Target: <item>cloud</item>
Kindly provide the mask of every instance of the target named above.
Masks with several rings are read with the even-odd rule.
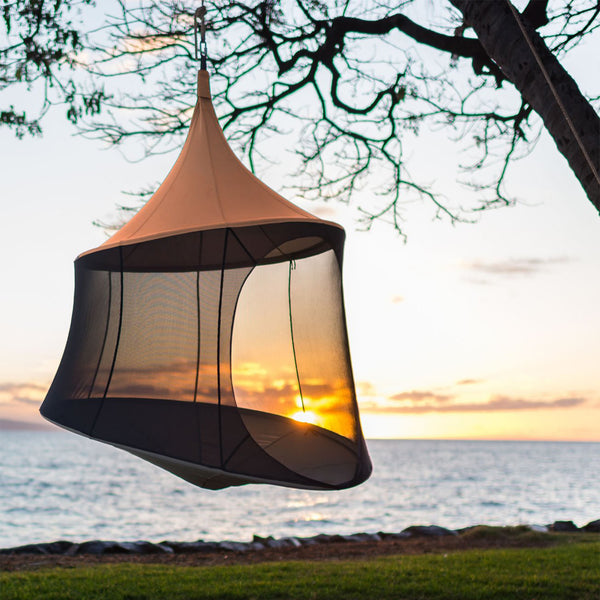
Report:
[[[42,399],[38,398],[33,398],[25,396],[14,396],[12,399],[13,403],[14,402],[31,405],[35,406],[39,406]]]
[[[517,411],[528,410],[547,410],[575,408],[586,403],[588,399],[580,397],[570,397],[547,400],[516,398],[498,395],[491,398],[486,402],[474,403],[451,402],[452,397],[438,396],[447,400],[439,400],[437,395],[423,396],[419,399],[419,394],[423,395],[429,392],[418,392],[412,404],[380,403],[361,403],[361,408],[364,412],[379,413],[413,414],[438,413],[462,413],[485,412]],[[395,395],[389,400],[397,400],[404,396],[408,399],[413,392]]]
[[[5,405],[17,403],[39,406],[48,389],[48,386],[33,382],[4,382],[0,384],[0,403]]]
[[[456,382],[456,385],[472,385],[480,383],[481,383],[485,380],[469,378],[465,378]]]
[[[48,386],[35,383],[25,382],[5,382],[0,384],[0,393],[7,393],[9,394],[16,393],[23,389],[33,390],[41,392],[47,392]]]
[[[355,385],[356,385],[357,393],[360,396],[375,396],[377,392],[375,386],[371,382],[367,381],[357,381]]]
[[[504,396],[495,396],[487,402],[485,410],[521,410],[544,409],[571,408],[582,405],[586,402],[586,398],[574,397],[561,398],[553,400],[531,400],[519,398],[512,398]]]
[[[440,394],[430,391],[425,391],[411,390],[413,391],[399,393],[389,397],[389,399],[396,402],[431,403],[443,403],[451,400],[454,396]]]
[[[26,382],[4,381],[0,383],[0,416],[2,419],[16,422],[39,422],[40,418],[38,410],[46,394],[49,385],[36,382]],[[21,427],[21,425],[5,424],[1,428],[14,428]]]
[[[571,258],[564,256],[544,258],[525,257],[521,258],[513,258],[502,261],[484,261],[476,260],[462,263],[460,268],[479,275],[506,277],[522,276],[535,274],[555,265],[572,262]]]

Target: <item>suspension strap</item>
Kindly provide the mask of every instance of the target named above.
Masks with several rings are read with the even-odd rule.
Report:
[[[197,8],[194,14],[194,39],[195,59],[201,61],[200,70],[206,70],[207,66],[207,56],[206,33],[206,24],[205,22],[206,8],[204,4],[204,0],[202,0],[201,7]],[[200,29],[200,43],[198,43],[198,29]]]

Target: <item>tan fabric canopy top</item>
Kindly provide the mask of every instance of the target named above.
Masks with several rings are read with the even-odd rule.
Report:
[[[198,100],[192,118],[188,135],[178,159],[165,180],[145,206],[127,223],[108,240],[99,247],[80,254],[84,256],[97,251],[196,231],[284,222],[311,222],[329,225],[344,230],[338,223],[325,221],[299,208],[272,190],[252,174],[239,160],[228,145],[215,113],[211,99],[208,71],[198,71]]]

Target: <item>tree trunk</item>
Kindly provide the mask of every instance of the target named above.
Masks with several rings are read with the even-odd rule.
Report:
[[[516,19],[508,0],[450,0],[452,4],[462,12],[466,24],[473,28],[480,42],[491,59],[496,63],[508,80],[512,82],[523,98],[541,117],[547,130],[553,138],[559,151],[564,155],[593,205],[600,213],[600,182],[597,177],[600,172],[600,119],[593,108],[580,91],[576,83],[553,55],[537,32],[522,18],[521,23],[533,45],[579,137],[579,142],[552,91]]]

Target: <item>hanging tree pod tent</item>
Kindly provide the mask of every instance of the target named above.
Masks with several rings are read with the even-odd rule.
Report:
[[[223,136],[210,97],[208,73],[202,69],[198,76],[198,98],[186,142],[171,172],[147,204],[104,244],[79,256],[75,262],[75,297],[71,327],[61,364],[40,411],[45,418],[72,431],[121,447],[197,485],[213,489],[248,483],[269,483],[310,489],[341,489],[362,483],[370,475],[371,465],[360,426],[349,355],[342,294],[341,273],[344,232],[340,225],[322,220],[298,208],[261,183],[235,156]]]

